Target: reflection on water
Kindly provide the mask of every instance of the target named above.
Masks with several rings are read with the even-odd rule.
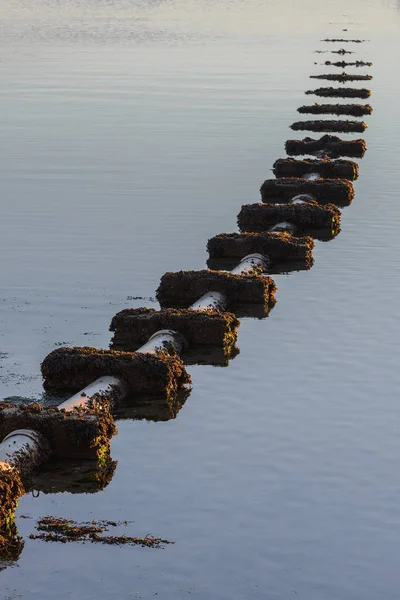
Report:
[[[0,572],[5,570],[7,567],[14,566],[20,557],[21,554],[24,547],[24,540],[18,533],[14,515],[10,515],[10,517],[6,527],[0,527]]]
[[[168,398],[164,397],[146,396],[125,399],[116,409],[116,418],[119,420],[125,420],[132,419],[139,420],[143,419],[155,422],[164,421],[168,421],[176,418],[179,412],[189,397],[191,393],[189,389],[181,389],[178,394],[173,397]]]
[[[117,461],[113,461],[110,456],[106,456],[100,463],[92,460],[80,460],[66,459],[53,460],[42,467],[39,472],[35,474],[31,485],[33,490],[39,495],[40,493],[49,494],[62,493],[66,492],[76,494],[89,494],[96,493],[103,490],[108,486],[112,479],[117,465]]]

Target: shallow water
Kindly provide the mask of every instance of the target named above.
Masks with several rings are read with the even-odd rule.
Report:
[[[334,55],[313,53],[328,46],[318,40],[346,35],[370,40],[354,47],[356,59],[371,60],[373,116],[366,117],[368,152],[361,162],[354,203],[343,211],[342,231],[334,241],[316,244],[314,265],[311,271],[277,275],[277,304],[267,320],[243,319],[239,332],[240,354],[225,368],[190,366],[194,389],[174,421],[154,423],[121,419],[111,454],[118,463],[112,482],[98,494],[43,494],[23,497],[17,514],[33,517],[50,514],[78,519],[133,519],[130,534],[163,536],[177,543],[162,550],[47,544],[27,539],[35,521],[17,518],[26,545],[17,564],[0,573],[0,598],[153,598],[287,598],[293,596],[309,600],[397,598],[400,527],[398,454],[400,450],[399,421],[398,319],[400,210],[397,196],[400,80],[394,59],[400,28],[400,2],[387,1],[259,1],[75,2],[0,0],[0,170],[1,192],[0,245],[0,377],[1,397],[41,398],[40,362],[57,344],[108,346],[110,319],[124,306],[157,306],[153,297],[161,275],[168,270],[205,268],[207,239],[219,232],[235,230],[240,204],[259,200],[259,184],[268,176],[288,137],[300,137],[287,127],[299,118],[295,108],[311,99],[303,91],[317,86],[308,76],[328,69],[319,65]]]

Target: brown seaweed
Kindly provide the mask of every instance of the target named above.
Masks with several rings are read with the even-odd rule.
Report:
[[[19,429],[31,429],[42,434],[49,444],[51,451],[56,457],[99,458],[109,451],[109,445],[111,437],[116,434],[117,430],[112,416],[108,410],[99,411],[89,407],[85,410],[81,408],[66,412],[55,407],[44,407],[37,403],[18,406],[4,402],[0,404],[0,434],[1,438],[13,431]]]
[[[18,533],[15,521],[14,511],[7,513],[5,519],[3,517],[4,513],[0,517],[0,572],[10,566],[14,565],[19,558],[24,547],[24,540]],[[0,466],[0,501],[3,497],[2,493],[4,490],[1,481],[2,470]],[[0,514],[1,512],[1,503],[0,505]]]
[[[359,61],[358,60],[353,62],[339,61],[334,62],[330,61],[325,61],[325,65],[329,66],[333,66],[341,68],[344,68],[348,66],[363,67],[368,67],[372,66],[373,62],[369,62]]]
[[[341,55],[352,54],[355,52],[353,51],[349,51],[345,49],[341,49],[334,51],[336,50],[329,51],[332,53]]]
[[[313,90],[307,90],[304,94],[308,95],[312,94],[323,97],[330,97],[353,98],[367,98],[371,96],[371,90],[363,88],[343,88],[323,87]]]
[[[72,389],[82,388],[101,376],[110,375],[119,377],[128,384],[131,393],[144,394],[158,394],[172,396],[184,385],[192,383],[190,377],[186,371],[182,361],[177,355],[171,355],[163,351],[156,354],[124,352],[113,350],[101,350],[90,347],[80,347],[69,348],[63,347],[55,350],[46,357],[41,366],[44,383],[44,387],[49,390]]]
[[[354,190],[352,184],[348,181],[344,179],[319,179],[310,181],[300,178],[281,178],[265,180],[260,189],[262,201],[272,203],[290,201],[298,194],[311,194],[319,203],[324,204],[332,203],[338,206],[347,206],[351,204],[354,196]]]
[[[274,296],[276,288],[274,281],[269,277],[261,275],[256,272],[252,274],[234,274],[225,272],[209,270],[201,270],[199,271],[190,271],[168,272],[163,275],[157,291],[157,297],[162,307],[188,307],[205,294],[211,291],[223,293],[228,298],[228,308],[236,313],[235,307],[242,305],[256,304],[267,307],[274,302]]]
[[[356,43],[362,43],[366,42],[366,40],[356,39],[352,39],[334,38],[326,38],[320,41],[329,42],[333,42],[337,43],[337,42]]]
[[[236,343],[237,337],[237,329],[240,323],[234,314],[229,312],[222,312],[215,310],[199,311],[188,309],[177,309],[171,308],[158,311],[150,308],[129,308],[121,311],[114,316],[110,325],[110,331],[114,332],[112,343],[114,347],[122,344],[126,347],[128,343],[135,346],[145,343],[152,334],[161,329],[174,329],[183,335],[189,346],[211,346],[216,345],[229,347]]]
[[[79,523],[70,519],[48,516],[39,520],[37,526],[38,534],[30,534],[29,538],[42,540],[46,542],[59,542],[63,543],[74,542],[83,542],[98,543],[117,546],[126,545],[130,545],[155,548],[159,548],[164,545],[174,543],[168,540],[147,535],[144,538],[128,536],[120,536],[102,535],[105,531],[109,531],[110,528],[129,524],[128,521],[119,522],[113,521],[94,521],[83,523]]]
[[[308,121],[299,121],[294,123],[290,126],[292,130],[300,130],[302,131],[307,130],[315,132],[344,132],[348,133],[353,132],[363,133],[367,127],[366,123],[361,121],[341,120],[310,120]]]
[[[319,239],[330,239],[339,233],[341,213],[337,207],[331,204],[323,205],[311,203],[293,204],[266,204],[260,203],[243,205],[238,215],[238,225],[241,231],[250,232],[260,232],[268,230],[271,226],[281,221],[287,221],[294,224],[298,232],[310,234]]]
[[[312,237],[295,237],[287,233],[275,233],[263,232],[261,233],[223,233],[211,238],[208,242],[207,246],[210,258],[225,258],[234,257],[239,259],[248,254],[256,253],[260,253],[268,257],[272,263],[278,263],[291,262],[300,263],[306,268],[310,268],[313,263],[312,252],[314,247],[314,243]]]
[[[367,81],[372,80],[373,77],[371,75],[367,75],[351,74],[343,73],[341,74],[331,74],[311,75],[310,78],[314,79],[325,80],[336,81],[340,82],[355,81]]]
[[[273,172],[277,178],[294,177],[302,177],[307,174],[312,173],[319,173],[320,177],[325,178],[333,178],[346,179],[350,181],[355,181],[358,177],[358,164],[353,161],[347,160],[337,160],[333,161],[328,159],[310,159],[298,160],[291,157],[286,159],[278,159],[273,166]]]
[[[352,140],[351,141],[343,140],[339,137],[326,134],[317,140],[307,137],[302,140],[288,140],[285,145],[286,152],[290,155],[323,154],[332,158],[343,156],[362,158],[366,152],[367,146],[366,142],[362,139]]]
[[[303,105],[297,109],[299,113],[320,114],[328,114],[345,115],[358,116],[371,115],[373,108],[368,104],[319,104],[315,104],[310,106]]]
[[[13,521],[13,515],[17,507],[19,498],[24,495],[25,490],[18,470],[5,463],[0,462],[0,550],[1,548],[1,535],[7,535],[7,528],[9,523]]]

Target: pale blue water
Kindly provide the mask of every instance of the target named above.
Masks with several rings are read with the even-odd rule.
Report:
[[[313,270],[276,276],[278,301],[268,320],[243,319],[239,332],[240,355],[225,369],[190,365],[194,389],[176,419],[168,422],[121,421],[111,452],[118,465],[112,482],[101,494],[54,494],[24,497],[17,512],[34,518],[51,513],[79,520],[108,518],[134,520],[130,534],[162,536],[177,541],[163,550],[44,544],[27,539],[35,521],[18,518],[18,526],[27,543],[17,564],[0,573],[0,598],[143,598],[184,599],[303,598],[309,600],[397,599],[399,582],[397,559],[400,550],[399,403],[398,338],[399,248],[398,153],[400,80],[396,63],[400,25],[400,4],[389,1],[262,1],[72,2],[0,0],[0,180],[1,184],[0,255],[0,367],[1,396],[41,397],[40,361],[57,344],[108,346],[110,319],[125,306],[155,306],[154,293],[161,275],[168,270],[205,268],[207,239],[216,233],[234,231],[240,204],[259,200],[259,184],[267,177],[287,138],[297,136],[287,127],[299,118],[295,108],[311,99],[303,91],[316,86],[308,75],[328,70],[319,64],[333,56],[314,53],[323,37],[362,37],[371,41],[354,46],[356,59],[372,60],[373,115],[366,118],[368,151],[362,162],[353,205],[343,211],[342,233],[330,243],[317,243]]]

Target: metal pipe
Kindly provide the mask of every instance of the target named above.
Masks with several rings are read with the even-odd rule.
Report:
[[[84,408],[88,407],[94,398],[101,396],[108,399],[112,408],[113,404],[118,400],[120,401],[128,395],[128,388],[125,382],[121,378],[114,376],[104,376],[97,379],[80,391],[62,403],[57,407],[61,410],[71,411],[77,408]],[[176,332],[171,330],[159,330],[151,336],[147,342],[136,351],[136,352],[154,354],[162,350],[169,351],[173,348],[178,354],[182,353],[185,343],[183,336]]]
[[[7,435],[0,444],[0,465],[6,464],[19,470],[22,475],[26,475],[42,463],[47,458],[48,448],[47,442],[41,434],[34,430],[20,429],[12,432]]]
[[[123,381],[117,377],[113,376],[105,376],[97,379],[80,391],[62,403],[58,406],[59,410],[64,410],[68,412],[74,410],[75,408],[86,407],[94,396],[101,395],[111,398],[116,394],[125,395],[125,385]]]
[[[306,173],[303,175],[303,179],[310,181],[316,180],[321,178],[321,175],[317,172],[312,172],[310,173]]]
[[[315,197],[310,194],[300,194],[295,196],[287,203],[292,204],[302,204],[316,201]]]
[[[193,310],[202,311],[206,311],[210,309],[224,311],[228,304],[228,299],[224,293],[213,291],[211,291],[205,294],[189,307]],[[268,267],[270,262],[268,258],[259,254],[249,254],[243,258],[240,262],[231,272],[231,273],[236,275],[250,273],[257,267],[261,266],[265,271]]]
[[[17,467],[22,474],[29,473],[45,460],[48,450],[47,440],[35,430],[20,429],[9,433],[0,444],[0,468]],[[69,412],[77,408],[87,409],[95,398],[103,397],[108,401],[107,408],[111,408],[117,399],[121,400],[128,395],[128,386],[121,378],[113,376],[104,376],[97,379],[80,391],[59,405],[57,409]],[[172,346],[179,355],[182,351],[185,344],[183,337],[177,332],[170,330],[160,330],[151,336],[147,342],[137,352],[155,354],[163,349],[169,351]]]
[[[297,227],[295,224],[288,222],[284,221],[276,224],[267,230],[271,233],[287,232],[293,234],[297,231]],[[288,203],[293,205],[304,204],[311,202],[315,202],[315,198],[310,194],[300,194],[293,197]],[[319,175],[317,174],[310,174],[313,175]]]
[[[286,222],[281,222],[276,224],[267,230],[271,233],[278,233],[285,232],[293,234],[296,230],[296,226],[292,223],[285,221]]]
[[[287,232],[292,234],[296,232],[297,228],[295,224],[288,222],[283,222],[273,225],[268,231],[272,233],[281,232]],[[315,202],[315,198],[310,194],[300,194],[293,197],[288,203],[293,205],[304,204],[312,202]],[[321,176],[317,173],[309,173],[302,178],[317,179]]]
[[[260,267],[264,270],[268,269],[270,261],[269,258],[257,253],[253,253],[255,254],[250,254],[244,257],[237,266],[231,272],[238,275],[243,274],[251,273],[255,268]]]
[[[155,354],[163,350],[170,351],[172,347],[177,354],[181,354],[185,346],[185,341],[182,335],[172,330],[168,330],[160,330],[154,333],[145,344],[138,349],[137,352]]]
[[[228,301],[227,297],[223,293],[219,292],[209,292],[205,294],[189,307],[193,310],[202,311],[213,309],[211,310],[218,310],[222,311],[226,308]]]

